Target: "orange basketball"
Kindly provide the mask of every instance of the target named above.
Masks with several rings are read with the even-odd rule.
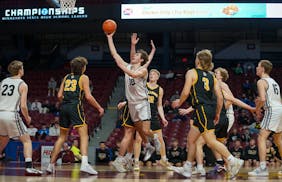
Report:
[[[108,34],[110,34],[114,32],[116,30],[117,26],[116,22],[114,20],[108,19],[104,21],[102,27],[103,31]]]

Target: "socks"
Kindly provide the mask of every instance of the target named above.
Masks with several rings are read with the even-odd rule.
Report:
[[[165,155],[160,158],[164,161],[167,161],[167,159],[166,155]]]
[[[219,159],[215,162],[218,164],[222,166],[224,165],[224,161],[222,159]]]
[[[32,164],[32,158],[25,158],[25,167],[28,168],[32,168],[33,167]]]
[[[81,164],[84,165],[88,164],[88,156],[82,156]]]
[[[199,170],[203,169],[203,164],[197,164],[197,169]]]
[[[186,167],[191,168],[192,167],[192,163],[190,161],[186,161],[184,165],[184,167],[185,167],[188,168]]]
[[[265,168],[266,170],[266,161],[262,161],[261,163],[260,161],[260,168],[264,170]]]
[[[235,160],[234,156],[232,155],[231,155],[226,159],[232,164],[233,164]]]
[[[157,140],[158,140],[158,135],[155,133],[153,136],[154,139]]]
[[[131,153],[127,153],[125,156],[126,159],[131,159],[133,154]]]

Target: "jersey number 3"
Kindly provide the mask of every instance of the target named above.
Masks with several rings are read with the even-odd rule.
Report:
[[[208,91],[210,90],[209,83],[209,79],[205,77],[203,77],[202,80],[204,84],[204,88],[207,92]]]
[[[4,86],[3,84],[3,90],[1,94],[3,96],[12,96],[14,92],[15,86],[13,85],[9,85],[5,84]]]
[[[67,79],[65,82],[64,91],[70,91],[74,92],[76,89],[77,84],[77,80],[73,80]]]

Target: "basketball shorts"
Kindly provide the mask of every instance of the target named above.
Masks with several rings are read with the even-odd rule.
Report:
[[[134,125],[134,124],[131,119],[127,103],[122,110],[121,113],[121,118],[120,116],[121,120],[121,126],[128,127],[133,127]]]
[[[162,129],[161,128],[160,119],[159,121],[158,114],[156,113],[153,114],[152,112],[151,125],[151,130],[154,131]]]
[[[235,121],[234,110],[233,112],[233,107],[231,104],[228,109],[226,111],[226,115],[228,119],[229,124],[228,127],[227,132],[229,132],[233,125]]]
[[[215,106],[213,105],[197,105],[199,106],[195,106],[195,111],[193,115],[194,117],[193,116],[194,121],[193,125],[197,127],[201,133],[202,133],[209,130],[214,130],[215,128],[214,124],[215,110]]]
[[[143,121],[147,121],[151,119],[151,114],[150,105],[147,99],[142,101],[133,103],[128,103],[128,106],[131,118],[133,122]]]
[[[27,128],[22,120],[19,113],[17,112],[1,111],[0,114],[0,136],[8,136],[8,137],[13,139],[17,139],[21,136],[27,134]]]
[[[282,132],[282,107],[272,107],[265,109],[264,117],[260,125],[262,129],[264,129],[272,131],[276,133]]]
[[[78,127],[82,126],[86,124],[85,119],[84,111],[82,106],[79,104],[63,104],[62,106],[61,104],[60,119],[60,127],[68,129],[71,126],[76,127]]]
[[[215,134],[217,138],[221,141],[221,139],[223,140],[227,138],[228,132],[227,132],[229,124],[228,117],[227,119],[226,113],[222,113],[224,114],[220,114],[220,118],[218,124],[215,125]]]

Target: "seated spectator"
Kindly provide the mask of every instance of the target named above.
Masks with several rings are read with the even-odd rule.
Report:
[[[267,165],[270,167],[275,167],[276,163],[276,158],[275,160],[276,152],[271,141],[268,139],[266,142],[266,157]]]
[[[251,139],[250,134],[248,129],[247,128],[243,130],[243,132],[240,137],[242,141],[243,142],[244,142],[248,143],[250,140]]]
[[[255,64],[253,62],[247,61],[249,62],[244,62],[243,66],[244,70],[244,73],[247,74],[253,74],[254,76],[255,72]]]
[[[243,159],[243,150],[242,148],[240,139],[236,139],[235,142],[234,146],[235,147],[231,148],[230,153],[235,157],[241,159]]]
[[[178,167],[182,166],[182,157],[183,149],[178,146],[178,141],[177,139],[173,139],[172,143],[172,147],[168,150],[168,161],[173,165]]]
[[[99,147],[96,151],[96,163],[99,164],[108,164],[110,161],[110,152],[108,148],[106,147],[105,142],[101,142],[99,143]]]
[[[54,108],[54,105],[50,103],[51,102],[47,99],[43,102],[42,107],[42,113],[50,113],[48,112]]]
[[[35,137],[37,138],[35,139],[43,140],[47,137],[45,136],[49,136],[49,129],[46,125],[42,125],[42,128],[38,130]]]
[[[255,139],[251,139],[248,146],[247,145],[244,151],[244,157],[245,163],[245,167],[257,167],[259,163],[258,146],[257,148]]]
[[[59,122],[55,122],[54,124],[53,122],[49,128],[49,136],[59,136],[60,134],[60,129]]]
[[[173,112],[173,107],[172,109],[170,101],[166,99],[163,106],[164,110],[164,112],[165,114]]]
[[[56,102],[54,107],[50,109],[50,113],[54,114],[54,116],[59,116],[60,108],[60,102]]]
[[[75,157],[75,163],[80,163],[82,158],[79,147],[79,143],[77,139],[74,139],[73,142],[71,149],[71,150],[73,153]]]
[[[248,111],[244,109],[243,109],[241,110],[240,110],[238,118],[238,123],[244,125],[249,125],[250,123],[250,117],[249,119]]]
[[[228,143],[229,141],[231,143],[237,140],[238,139],[240,139],[240,135],[241,134],[237,133],[237,129],[235,127],[229,135],[228,139]]]
[[[31,136],[35,136],[38,130],[36,127],[35,128],[33,124],[30,124],[28,128],[27,129],[28,134]]]
[[[42,103],[37,99],[35,99],[34,102],[31,103],[31,110],[34,111],[39,111],[37,112],[42,113]]]
[[[52,76],[48,82],[48,96],[55,96],[56,86],[57,88],[57,83],[53,77]]]
[[[240,63],[238,63],[234,69],[234,73],[237,75],[242,75],[243,74],[243,70]]]
[[[73,152],[71,151],[69,146],[67,142],[66,141],[63,145],[63,150],[58,154],[58,158],[62,158],[62,163],[73,163],[75,162],[75,158]]]

